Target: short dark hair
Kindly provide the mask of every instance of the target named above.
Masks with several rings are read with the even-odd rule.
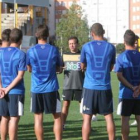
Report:
[[[37,39],[40,39],[47,40],[47,39],[49,35],[49,31],[48,26],[44,25],[39,25],[36,31],[36,35]]]
[[[5,29],[2,33],[2,41],[10,42],[8,41],[10,41],[10,37],[11,29]]]
[[[135,41],[138,41],[139,37],[138,35],[135,35]]]
[[[91,33],[92,31],[95,35],[99,36],[103,36],[103,35],[105,32],[102,25],[99,23],[94,23],[91,28]]]
[[[68,42],[70,40],[74,40],[72,39],[76,40],[77,45],[79,42],[78,38],[76,36],[72,36],[68,38]]]
[[[136,37],[134,32],[131,30],[126,30],[125,34],[124,35],[124,40],[126,44],[127,45],[134,46],[135,42],[135,37]]]
[[[17,28],[15,28],[11,31],[10,36],[10,42],[13,43],[17,43],[21,40],[22,40],[23,35],[21,30]]]

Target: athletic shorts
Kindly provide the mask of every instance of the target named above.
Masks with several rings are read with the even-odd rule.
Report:
[[[32,93],[31,96],[31,112],[36,113],[41,113],[45,112],[45,114],[56,113],[60,113],[61,111],[61,104],[59,95],[58,91],[54,91],[56,92],[42,93]]]
[[[83,90],[77,90],[73,89],[75,90],[70,89],[68,90],[63,90],[62,97],[62,98],[64,101],[68,101],[75,100],[80,102],[81,101],[82,91]]]
[[[119,102],[117,110],[117,114],[123,116],[131,116],[131,114],[138,115],[140,115],[140,100],[132,99],[119,99]]]
[[[83,90],[81,103],[80,108],[80,112],[84,114],[88,114],[90,115],[95,114],[99,113],[97,114],[107,115],[113,113],[113,106],[112,91],[110,90],[94,90],[86,89],[84,88]]]
[[[7,116],[14,117],[21,116],[23,115],[24,107],[24,95],[22,94],[7,94],[5,97],[0,99],[0,116]]]

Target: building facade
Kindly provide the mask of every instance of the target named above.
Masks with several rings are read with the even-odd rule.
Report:
[[[58,23],[61,19],[61,15],[66,13],[66,10],[72,5],[73,1],[73,0],[55,0],[55,17],[56,21],[54,22]],[[80,0],[75,0],[77,3],[78,4],[80,4]]]
[[[129,11],[130,16],[129,21],[130,25],[130,29],[132,29],[135,33],[136,34],[140,37],[140,0],[129,0],[130,5],[129,8],[130,13]]]
[[[125,30],[129,28],[129,1],[127,0],[90,0],[81,0],[80,3],[83,9],[84,15],[86,16],[88,23],[89,29],[94,23],[98,22],[100,23],[104,26],[105,32],[105,36],[109,42],[116,44],[117,43],[123,43],[123,37]]]

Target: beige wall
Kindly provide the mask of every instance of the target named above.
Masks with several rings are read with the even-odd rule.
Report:
[[[129,0],[130,4],[129,11],[131,12],[129,13],[130,15],[129,21],[130,25],[130,29],[132,29],[140,38],[140,0],[139,1],[137,0]]]

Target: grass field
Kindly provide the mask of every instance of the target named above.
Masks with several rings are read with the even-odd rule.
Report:
[[[34,127],[33,129],[34,124],[33,115],[34,114],[30,113],[30,75],[27,71],[25,75],[26,96],[25,103],[25,107],[24,116],[22,117],[21,118],[19,125],[18,139],[21,140],[36,140],[34,132]],[[79,106],[78,102],[73,101],[71,105],[69,115],[67,119],[66,129],[63,133],[63,140],[82,140],[81,134],[82,118],[80,113],[79,112]],[[95,130],[91,132],[91,134],[90,139],[99,140],[106,140],[108,139],[107,134],[105,121],[103,116],[98,115],[98,121],[96,122],[92,122],[92,128]],[[116,111],[118,99],[118,81],[115,74],[113,72],[111,73],[112,77],[112,84],[114,99],[114,117],[116,128],[116,140],[117,138],[121,139],[120,120],[120,116],[118,116],[116,115]],[[53,120],[52,115],[44,115],[44,139],[47,140],[54,140],[53,127]],[[138,140],[137,135],[137,131],[136,126],[131,126],[130,140]],[[63,79],[63,74],[59,75],[58,76],[59,81],[60,85],[60,91],[59,89],[60,94],[62,93]],[[134,120],[134,116],[132,116],[131,119],[130,123]]]

